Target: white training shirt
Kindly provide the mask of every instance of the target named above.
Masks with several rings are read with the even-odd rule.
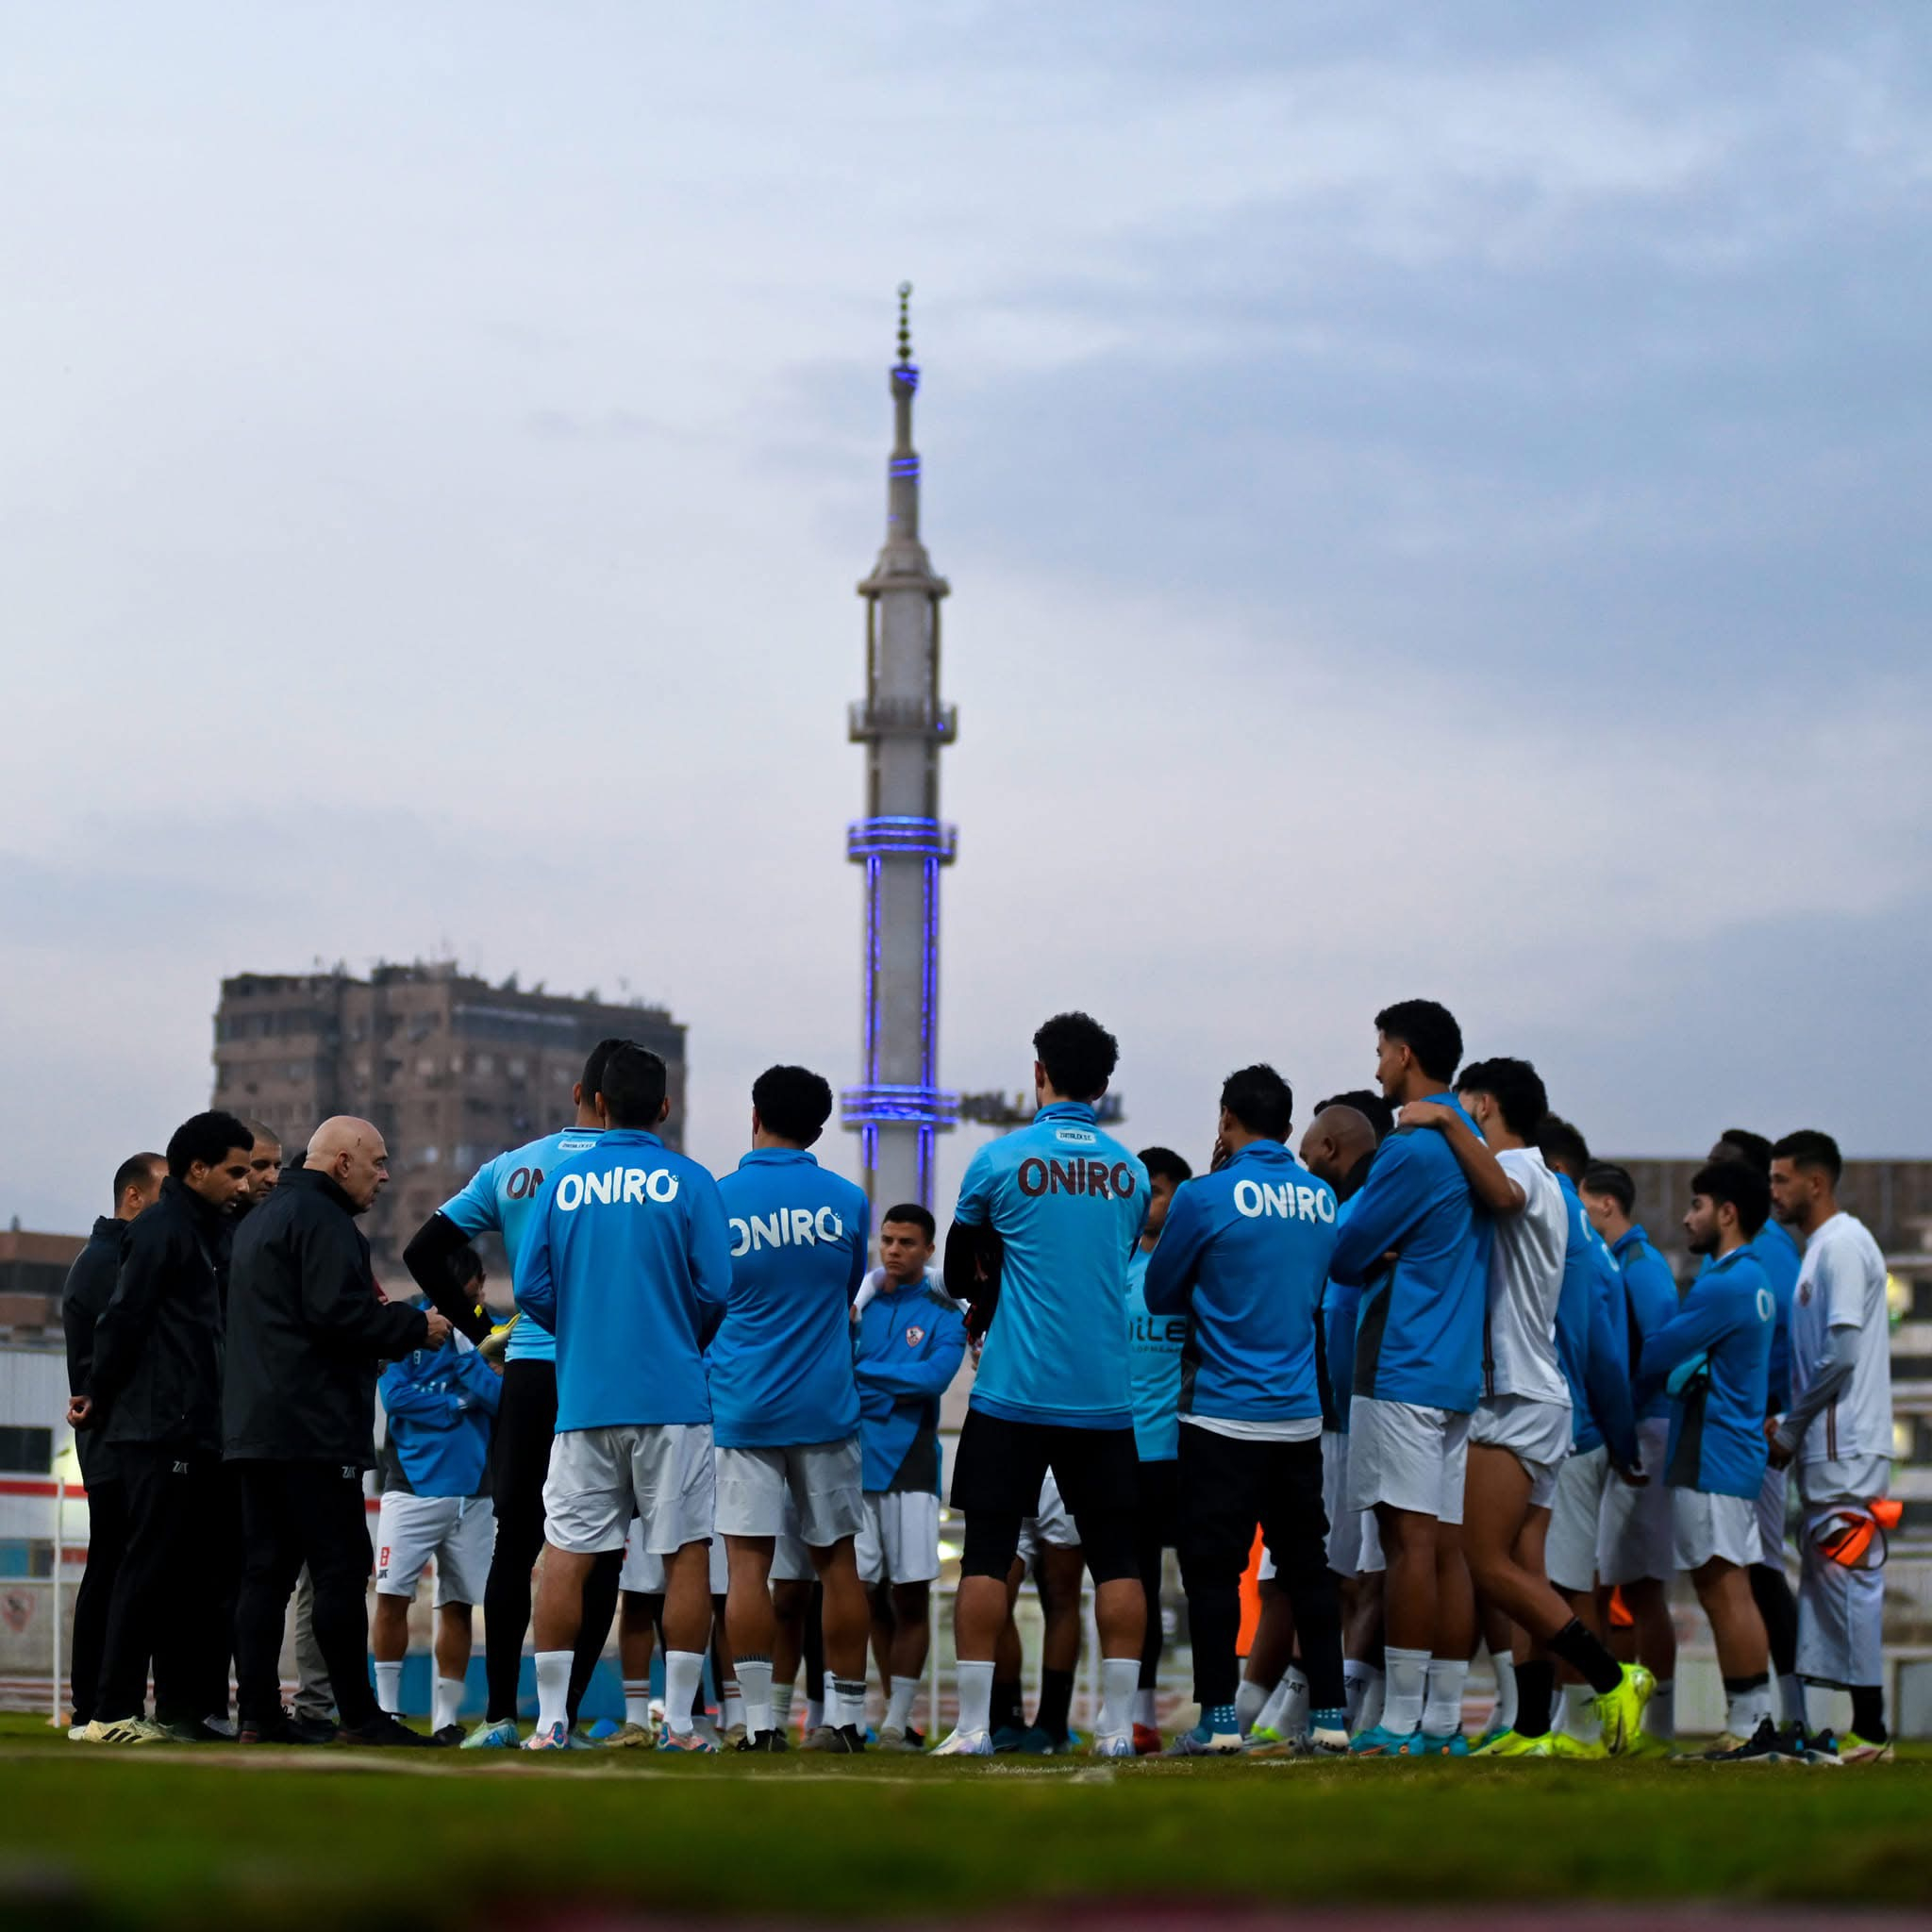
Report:
[[[1485,1397],[1514,1396],[1568,1405],[1571,1395],[1558,1361],[1555,1334],[1568,1244],[1568,1212],[1562,1191],[1538,1149],[1512,1148],[1497,1151],[1497,1162],[1523,1191],[1525,1205],[1518,1214],[1495,1219],[1491,1254],[1485,1327]]]
[[[1863,1223],[1840,1210],[1812,1234],[1806,1247],[1790,1319],[1793,1399],[1803,1394],[1831,1355],[1831,1330],[1857,1330],[1856,1364],[1850,1385],[1812,1421],[1797,1452],[1800,1467],[1823,1463],[1857,1463],[1868,1458],[1889,1462],[1893,1455],[1889,1314],[1886,1297],[1886,1270],[1881,1251]]]

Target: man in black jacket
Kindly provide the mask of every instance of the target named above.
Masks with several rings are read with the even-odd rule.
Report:
[[[72,1637],[71,1738],[82,1732],[94,1715],[109,1602],[125,1548],[127,1530],[126,1498],[115,1450],[93,1428],[76,1431],[75,1445],[89,1503],[90,1531],[86,1567],[75,1602]],[[86,1246],[73,1263],[65,1282],[61,1306],[71,1399],[86,1396],[92,1370],[95,1324],[116,1288],[126,1224],[157,1199],[167,1168],[164,1155],[141,1152],[121,1164],[113,1179],[114,1214],[97,1219]]]
[[[95,1429],[119,1461],[128,1517],[127,1542],[109,1602],[94,1715],[83,1735],[89,1742],[122,1743],[209,1739],[197,1660],[210,1612],[205,1544],[217,1521],[226,1219],[247,1181],[251,1133],[234,1115],[216,1110],[191,1117],[167,1143],[168,1175],[155,1203],[127,1226],[113,1291],[95,1326],[93,1357],[86,1389],[69,1407],[75,1430]],[[142,1716],[150,1663],[155,1678],[157,1723]]]
[[[224,1455],[240,1469],[244,1520],[244,1562],[237,1632],[241,1738],[244,1742],[287,1741],[291,1734],[279,1693],[279,1658],[288,1603],[305,1560],[314,1579],[314,1632],[327,1666],[345,1740],[375,1744],[425,1744],[427,1740],[378,1711],[369,1681],[366,1588],[372,1563],[361,1474],[374,1465],[375,1391],[379,1363],[420,1347],[438,1348],[451,1332],[445,1317],[384,1301],[374,1278],[368,1243],[355,1224],[389,1179],[384,1140],[373,1124],[344,1116],[317,1128],[302,1168],[284,1173],[276,1190],[252,1211],[237,1234],[228,1305],[229,1350],[224,1406]]]

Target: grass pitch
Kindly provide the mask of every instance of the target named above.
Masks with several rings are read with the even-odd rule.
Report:
[[[1932,1897],[1932,1758],[1842,1773],[1433,1761],[1416,1764],[963,1762],[872,1756],[860,1760],[584,1755],[276,1753],[79,1747],[28,1719],[0,1718],[0,1924],[246,1930],[300,1922],[441,1929],[540,1919],[554,1926],[587,1912],[927,1921],[1063,1902],[1132,1901],[1137,1907],[1383,1903],[1433,1906],[1548,1900],[1670,1901],[1924,1907]]]

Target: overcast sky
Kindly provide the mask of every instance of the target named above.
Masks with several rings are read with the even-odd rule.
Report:
[[[778,1057],[857,1076],[859,874],[841,858],[862,776],[842,708],[863,689],[862,576],[882,541],[894,284],[914,280],[926,540],[951,584],[943,685],[962,718],[942,782],[961,857],[945,882],[942,1077],[963,1088],[1022,1085],[1038,1020],[1078,1003],[1118,1030],[1131,1140],[1205,1150],[1224,1074],[1267,1057],[1308,1101],[1370,1074],[1375,1008],[1421,992],[1451,1002],[1474,1053],[1524,1052],[1602,1148],[1696,1152],[1724,1124],[1827,1126],[1854,1152],[1927,1154],[1925,959],[1932,943],[1932,671],[1927,661],[1932,125],[1924,6],[1167,5],[214,5],[0,8],[1,546],[7,753],[0,764],[0,1215],[83,1228],[117,1159],[208,1101],[212,1009],[224,974],[453,955],[491,974],[661,997],[691,1027],[692,1151],[722,1166],[741,1151],[752,1075]],[[980,1137],[949,1142],[943,1193]]]

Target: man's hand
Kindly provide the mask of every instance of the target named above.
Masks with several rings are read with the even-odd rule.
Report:
[[[1404,1105],[1397,1114],[1396,1126],[1407,1128],[1446,1128],[1456,1118],[1455,1110],[1436,1101],[1412,1101]]]
[[[1793,1458],[1794,1451],[1781,1441],[1778,1433],[1779,1418],[1767,1418],[1764,1424],[1770,1466],[1774,1469],[1780,1470],[1787,1468]]]
[[[447,1342],[453,1331],[452,1325],[448,1319],[434,1309],[425,1311],[426,1329],[425,1346],[439,1349]]]
[[[92,1428],[94,1421],[92,1398],[85,1395],[72,1397],[66,1414],[66,1419],[70,1426],[77,1431]]]

